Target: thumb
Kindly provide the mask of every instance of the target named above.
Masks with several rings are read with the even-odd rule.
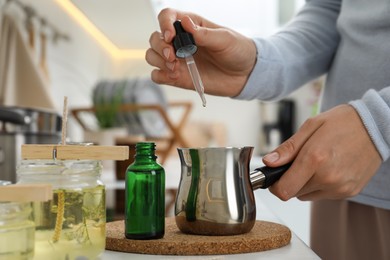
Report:
[[[320,122],[313,123],[309,123],[306,121],[299,130],[295,134],[285,141],[274,150],[268,154],[263,157],[263,161],[267,166],[274,167],[281,166],[293,161],[301,149],[316,130],[322,126]]]
[[[294,159],[297,155],[301,147],[297,147],[294,137],[291,137],[274,150],[268,154],[263,157],[263,161],[267,166],[274,167],[280,166],[288,163],[294,160]]]

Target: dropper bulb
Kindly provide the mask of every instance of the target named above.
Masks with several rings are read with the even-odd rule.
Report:
[[[173,40],[173,44],[175,51],[176,56],[180,58],[185,58],[188,54],[192,55],[197,51],[197,47],[195,43],[195,41],[191,33],[186,32],[182,26],[181,21],[175,21],[173,25],[176,31],[176,35]]]

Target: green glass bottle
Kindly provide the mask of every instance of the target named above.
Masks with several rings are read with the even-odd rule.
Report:
[[[126,175],[125,220],[125,237],[131,239],[157,239],[164,237],[165,227],[165,173],[163,167],[156,162],[155,149],[155,144],[152,142],[142,142],[136,144],[136,152],[133,163],[127,169]]]

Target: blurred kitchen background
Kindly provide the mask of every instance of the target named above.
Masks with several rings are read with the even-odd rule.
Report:
[[[69,116],[68,125],[68,142],[92,142],[100,144],[122,144],[131,146],[139,140],[156,140],[160,161],[166,169],[168,189],[172,198],[180,176],[180,166],[175,148],[181,146],[199,147],[204,146],[254,146],[253,167],[261,165],[261,156],[272,149],[289,136],[309,117],[315,114],[322,81],[317,80],[304,86],[288,98],[277,102],[243,101],[206,95],[207,107],[203,107],[196,92],[155,84],[150,79],[150,73],[153,68],[146,63],[144,57],[150,34],[159,29],[157,15],[162,8],[169,7],[195,12],[217,23],[234,29],[248,36],[266,37],[275,32],[289,20],[303,4],[303,0],[281,0],[277,1],[255,0],[234,1],[230,0],[102,0],[98,1],[74,0],[0,0],[1,11],[0,58],[0,98],[2,129],[0,137],[0,169],[3,176],[5,169],[12,170],[17,163],[20,143],[51,142],[59,138],[61,130],[57,122],[62,113],[64,96],[68,97]],[[310,203],[293,199],[285,203],[276,198],[267,190],[255,191],[256,199],[261,199],[273,212],[305,242],[309,241]],[[13,111],[17,116],[37,112],[49,113],[52,127],[44,133],[22,125],[32,123],[13,119]],[[105,173],[103,178],[113,190],[119,185],[129,162],[119,163],[105,162]],[[107,198],[114,207],[124,194],[117,192]]]

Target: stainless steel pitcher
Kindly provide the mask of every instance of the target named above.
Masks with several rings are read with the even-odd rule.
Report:
[[[289,165],[275,168],[263,167],[256,169],[250,173],[250,161],[254,147],[233,148],[235,147],[219,148],[177,148],[181,162],[181,177],[175,204],[175,217],[178,228],[185,233],[205,235],[231,235],[240,234],[248,232],[253,228],[256,218],[256,209],[253,189],[269,187],[288,169]]]

